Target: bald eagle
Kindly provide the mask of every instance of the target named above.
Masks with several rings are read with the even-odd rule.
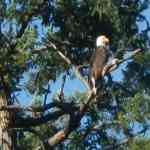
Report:
[[[97,80],[102,78],[103,76],[103,72],[105,65],[106,65],[111,54],[110,50],[109,49],[109,40],[106,36],[102,35],[98,37],[97,36],[96,43],[96,48],[92,55],[91,59],[90,60],[90,67],[89,80],[89,84],[91,89],[94,95],[95,93],[96,95],[96,87],[95,83]]]

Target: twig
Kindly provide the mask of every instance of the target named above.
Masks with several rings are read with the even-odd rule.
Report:
[[[48,85],[45,96],[44,97],[44,103],[43,105],[45,108],[47,99],[49,93],[51,92],[50,89],[50,84],[48,84]]]
[[[60,100],[63,100],[64,96],[64,87],[66,80],[66,78],[67,74],[63,75],[62,79],[62,83],[59,96]]]

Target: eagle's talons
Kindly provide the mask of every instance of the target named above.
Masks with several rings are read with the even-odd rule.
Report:
[[[120,63],[120,60],[118,58],[114,58],[111,63],[112,65],[116,65]]]
[[[108,73],[112,71],[117,68],[117,67],[120,62],[121,61],[117,58],[114,58],[111,62],[111,63],[105,65],[102,71],[102,77],[103,77]]]

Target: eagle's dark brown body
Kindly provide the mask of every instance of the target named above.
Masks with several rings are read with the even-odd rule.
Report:
[[[90,69],[91,67],[90,72],[90,77],[92,77],[96,80],[101,78],[102,77],[102,73],[103,69],[107,62],[108,61],[109,53],[106,47],[102,46],[97,48],[96,49],[91,58],[90,63]]]
[[[96,94],[96,82],[99,78],[100,80],[104,74],[103,70],[106,65],[110,54],[109,54],[110,52],[108,48],[107,47],[109,43],[109,39],[104,35],[100,35],[102,36],[97,37],[96,42],[96,47],[97,47],[95,51],[94,51],[90,61],[90,66],[89,83],[90,87],[93,94]]]

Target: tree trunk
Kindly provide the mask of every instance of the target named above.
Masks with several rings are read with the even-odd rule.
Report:
[[[9,128],[11,124],[11,116],[10,112],[9,112],[5,110],[4,111],[0,111],[0,150],[13,150],[13,141],[12,143],[13,139],[12,132],[13,131],[9,130]],[[8,103],[6,97],[1,95],[0,96],[0,107],[5,106],[7,106]]]

